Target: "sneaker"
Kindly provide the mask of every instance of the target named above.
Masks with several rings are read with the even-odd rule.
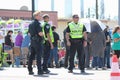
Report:
[[[24,68],[26,68],[26,65],[23,65]]]
[[[30,70],[29,75],[33,75],[35,73],[31,71]]]
[[[43,70],[43,73],[48,74],[50,73],[50,70],[46,69],[47,70]]]
[[[14,67],[14,64],[12,64],[12,67]]]
[[[68,73],[73,73],[73,71],[71,70],[69,70]]]
[[[33,64],[33,68],[36,68],[35,64],[34,66]]]
[[[108,68],[103,67],[102,70],[106,70]]]

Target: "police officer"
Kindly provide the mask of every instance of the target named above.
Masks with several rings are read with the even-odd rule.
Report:
[[[43,73],[41,66],[41,62],[42,48],[42,42],[43,38],[42,40],[43,35],[42,28],[40,22],[39,23],[40,17],[40,13],[41,12],[37,11],[33,13],[34,19],[34,20],[29,26],[29,32],[31,36],[31,53],[29,57],[28,66],[28,70],[30,75],[34,74],[32,66],[33,61],[35,57],[36,54],[37,60],[38,75],[44,74]]]
[[[79,63],[79,67],[81,71],[81,73],[85,73],[84,69],[85,65],[84,58],[85,60],[84,56],[83,47],[87,45],[87,41],[86,43],[87,38],[86,29],[84,25],[78,22],[79,20],[79,16],[77,15],[73,15],[73,21],[70,23],[68,25],[66,32],[67,32],[66,35],[67,45],[70,46],[70,51],[69,66],[69,71],[67,72],[72,73],[73,72],[74,64],[74,57],[77,50],[77,53],[79,62],[77,63]]]
[[[54,48],[53,44],[54,40],[53,32],[51,26],[48,22],[49,22],[49,15],[48,14],[44,14],[43,17],[44,23],[43,21],[42,27],[44,35],[45,42],[44,43],[44,48],[43,61],[43,72],[46,73],[50,73],[50,71],[48,69],[48,61],[50,53],[50,50]]]

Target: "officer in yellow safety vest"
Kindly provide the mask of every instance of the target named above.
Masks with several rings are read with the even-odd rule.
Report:
[[[44,40],[45,38],[44,44],[44,48],[43,61],[43,72],[46,73],[50,73],[50,71],[48,69],[47,65],[50,53],[50,50],[54,48],[53,44],[54,40],[53,32],[51,28],[51,25],[47,22],[49,22],[49,15],[48,14],[44,14],[43,17],[44,23],[43,21],[42,28],[44,35]]]
[[[70,46],[70,55],[69,62],[69,66],[68,70],[70,70],[67,72],[72,73],[73,72],[74,64],[74,57],[77,50],[78,59],[79,69],[80,67],[81,73],[85,73],[85,69],[84,71],[85,65],[85,57],[83,49],[83,47],[87,45],[87,41],[86,43],[87,38],[86,29],[84,25],[78,22],[79,20],[79,16],[77,15],[73,15],[73,21],[72,22],[68,24],[68,26],[66,30],[66,35],[67,45]]]

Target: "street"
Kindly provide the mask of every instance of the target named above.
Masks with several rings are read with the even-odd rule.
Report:
[[[87,74],[80,74],[80,71],[78,69],[74,69],[74,73],[68,73],[68,70],[63,68],[59,68],[55,69],[56,68],[51,69],[50,68],[51,72],[50,74],[45,74],[41,76],[38,76],[37,73],[37,68],[34,68],[34,73],[36,74],[32,75],[28,75],[27,68],[5,68],[2,70],[0,70],[0,80],[110,80],[110,71],[112,70],[108,69],[110,70],[86,70]]]

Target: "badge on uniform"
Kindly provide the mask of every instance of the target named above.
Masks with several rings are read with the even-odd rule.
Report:
[[[51,26],[46,26],[47,29],[51,28],[49,27]]]
[[[40,27],[43,25],[39,24]]]

